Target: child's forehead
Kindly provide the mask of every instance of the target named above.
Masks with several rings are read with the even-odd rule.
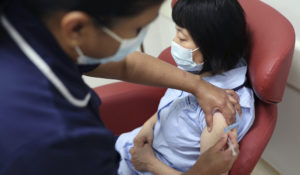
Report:
[[[177,30],[183,30],[186,29],[177,25],[175,26]]]
[[[187,37],[190,37],[190,34],[186,28],[182,28],[182,27],[176,25],[176,30],[180,33],[181,33]]]

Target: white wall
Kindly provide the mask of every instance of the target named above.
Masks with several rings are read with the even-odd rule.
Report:
[[[145,39],[144,44],[145,48],[145,52],[153,56],[157,57],[162,51],[164,49],[170,46],[172,40],[176,33],[175,26],[171,18],[171,0],[167,0],[162,6],[160,12],[160,14],[158,18],[151,26],[148,34]]]
[[[278,121],[273,135],[262,157],[270,164],[278,170],[281,174],[286,175],[296,175],[300,174],[300,162],[299,164],[300,152],[299,150],[300,146],[300,138],[299,131],[300,117],[299,112],[300,96],[300,92],[292,88],[287,87],[284,97],[283,101],[279,104],[278,117]]]

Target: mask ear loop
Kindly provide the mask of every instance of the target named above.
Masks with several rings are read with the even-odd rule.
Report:
[[[198,48],[195,49],[191,51],[194,52],[200,49]]]
[[[192,53],[200,49],[201,48],[197,48],[193,50],[192,49]],[[202,65],[203,67],[204,63],[204,62],[201,63],[196,65]],[[194,61],[193,62],[196,64]]]
[[[75,50],[79,57],[85,56],[84,55],[78,44],[78,43],[74,38],[72,41],[72,44]]]
[[[122,43],[123,39],[109,29],[105,27],[102,28],[104,32],[114,39],[120,43]]]
[[[82,51],[79,47],[80,46],[75,46],[75,50],[80,57],[84,56],[83,52]]]

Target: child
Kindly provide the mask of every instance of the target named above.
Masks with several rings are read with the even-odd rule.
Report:
[[[180,69],[198,74],[206,81],[218,87],[225,89],[233,89],[239,95],[242,112],[242,117],[237,116],[236,121],[239,126],[231,131],[239,142],[242,139],[253,124],[255,114],[254,109],[254,96],[252,91],[247,85],[247,66],[246,61],[249,44],[249,40],[244,13],[237,0],[179,0],[173,10],[173,19],[177,26],[176,27],[177,34],[172,43],[171,53],[175,61]],[[160,102],[157,113],[150,118],[145,125],[154,125],[154,135],[153,146],[154,152],[157,158],[168,166],[178,171],[183,172],[187,171],[196,161],[198,157],[217,141],[224,134],[224,129],[228,126],[222,114],[217,112],[214,115],[212,132],[208,132],[204,113],[197,101],[196,97],[189,93],[183,91],[172,89],[168,89]],[[129,152],[130,148],[133,147],[133,140],[142,128],[138,128],[128,133],[122,134],[118,139],[116,143],[116,149],[121,155],[119,174],[127,175],[136,174],[151,174],[151,172],[142,173],[135,170],[130,161],[131,156]]]

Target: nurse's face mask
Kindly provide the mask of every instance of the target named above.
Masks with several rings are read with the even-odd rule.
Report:
[[[75,49],[78,55],[77,64],[82,65],[89,65],[104,64],[110,62],[118,62],[122,60],[128,55],[133,52],[137,50],[137,49],[141,44],[144,39],[146,34],[148,30],[148,26],[143,28],[135,38],[127,39],[123,39],[120,37],[115,33],[109,29],[104,27],[102,29],[105,33],[120,43],[120,45],[118,51],[112,56],[104,58],[95,58],[85,55],[79,47],[80,46],[75,47]]]
[[[193,53],[198,50],[199,50],[199,48],[195,49],[194,50],[185,48],[176,43],[177,42],[172,41],[171,52],[173,58],[180,69],[187,71],[196,72],[194,71],[200,72],[203,68],[204,63],[198,64],[195,63],[193,59]]]

